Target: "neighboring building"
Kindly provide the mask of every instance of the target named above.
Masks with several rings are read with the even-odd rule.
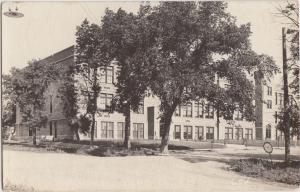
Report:
[[[36,136],[47,135],[52,135],[58,139],[69,138],[69,139],[73,138],[73,134],[70,128],[66,119],[63,114],[63,107],[61,99],[58,96],[58,88],[61,83],[59,79],[51,83],[45,93],[45,99],[46,97],[45,106],[45,110],[48,117],[48,121],[46,125],[36,130]],[[74,64],[74,45],[68,48],[54,54],[40,61],[41,62],[47,64],[52,64],[56,63],[62,65],[62,67],[66,67]],[[32,137],[34,130],[27,126],[26,122],[22,122],[22,119],[19,107],[17,104],[16,116],[15,135],[16,138],[25,138]]]
[[[241,113],[237,111],[234,114],[233,120],[227,121],[221,118],[219,132],[216,127],[216,114],[214,109],[205,101],[199,102],[190,102],[185,105],[179,106],[173,116],[170,131],[170,140],[208,140],[217,139],[235,140],[252,139],[263,140],[267,139],[274,140],[279,137],[283,138],[282,133],[276,130],[277,119],[275,115],[279,111],[279,107],[283,102],[283,97],[281,94],[280,87],[273,88],[265,82],[263,78],[256,76],[253,80],[255,84],[256,104],[255,115],[256,113],[256,122],[249,122],[244,120]],[[131,139],[160,139],[161,130],[160,129],[159,108],[160,102],[158,98],[154,97],[149,94],[145,97],[140,109],[136,112],[131,111]],[[50,86],[46,95],[49,104],[47,109],[51,117],[47,127],[41,128],[36,135],[54,135],[58,138],[71,138],[72,134],[71,130],[61,112],[62,111],[60,101],[55,96],[57,87],[56,82]],[[97,115],[96,120],[95,139],[123,139],[125,134],[124,130],[125,122],[125,117],[121,114],[116,112],[110,113],[104,112],[100,115]],[[113,84],[117,79],[118,66],[113,63],[101,71],[102,75],[100,81],[102,90],[98,102],[98,107],[104,110],[110,108],[110,103],[117,89]],[[74,64],[74,47],[72,46],[53,55],[41,61],[48,63]],[[20,125],[20,114],[17,112],[17,136],[30,136],[30,130]],[[226,81],[221,81],[221,86],[226,86]]]

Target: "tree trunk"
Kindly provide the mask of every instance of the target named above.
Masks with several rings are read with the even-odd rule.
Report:
[[[92,116],[92,121],[91,134],[90,147],[93,145],[94,137],[95,122],[95,112]]]
[[[287,164],[290,160],[290,122],[289,124],[290,119],[289,110],[288,111],[289,105],[289,100],[288,87],[287,66],[287,62],[286,43],[286,32],[285,28],[282,28],[282,37],[283,55],[283,75],[284,87],[283,85],[284,93],[284,116],[283,120],[285,139],[285,161]]]
[[[163,114],[163,123],[164,133],[163,133],[161,142],[160,151],[163,154],[167,154],[168,152],[169,136],[170,126],[172,119],[173,112],[175,111],[176,107],[176,106],[171,109],[171,110],[164,112],[166,114]]]
[[[220,121],[219,108],[218,106],[217,109],[217,115],[216,113],[217,117],[217,123],[216,121],[217,129],[217,140],[219,140],[219,131]]]
[[[92,105],[92,124],[91,133],[90,148],[93,144],[94,138],[95,122],[95,115],[97,111],[97,101],[99,93],[98,84],[97,72],[97,68],[96,65],[93,69],[93,84],[92,88],[93,92]]]
[[[125,114],[124,112],[125,120],[125,132],[124,143],[124,147],[129,150],[130,148],[131,150],[130,134],[130,122],[131,124],[130,120],[131,116],[130,112],[130,108],[129,105],[126,109]]]
[[[216,121],[217,129],[217,140],[219,140],[219,133],[220,119],[220,115],[219,104],[219,100],[218,100],[216,112],[217,118],[217,123]],[[219,80],[219,76],[217,73],[217,83],[218,89],[220,85]]]

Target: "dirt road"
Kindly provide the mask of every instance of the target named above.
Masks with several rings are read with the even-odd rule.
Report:
[[[4,172],[4,181],[8,181],[15,184],[19,184],[32,187],[38,190],[45,191],[152,191],[250,191],[294,191],[297,187],[283,184],[267,182],[239,175],[235,173],[224,170],[225,164],[213,161],[206,161],[194,163],[170,156],[112,157],[99,157],[52,153],[40,153],[17,151],[4,150],[3,164]]]

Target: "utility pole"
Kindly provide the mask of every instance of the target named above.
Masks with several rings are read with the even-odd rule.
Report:
[[[283,75],[284,87],[283,85],[284,93],[284,112],[283,121],[285,140],[285,161],[287,164],[290,160],[290,124],[289,120],[290,122],[288,107],[289,109],[289,98],[288,87],[287,66],[287,61],[286,42],[286,29],[284,28],[282,28],[282,38],[283,56]]]

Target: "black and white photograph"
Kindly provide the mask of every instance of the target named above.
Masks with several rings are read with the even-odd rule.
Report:
[[[162,1],[23,1],[1,1],[1,189],[6,192],[204,192],[226,192],[300,191],[299,54],[299,1],[295,0]]]

